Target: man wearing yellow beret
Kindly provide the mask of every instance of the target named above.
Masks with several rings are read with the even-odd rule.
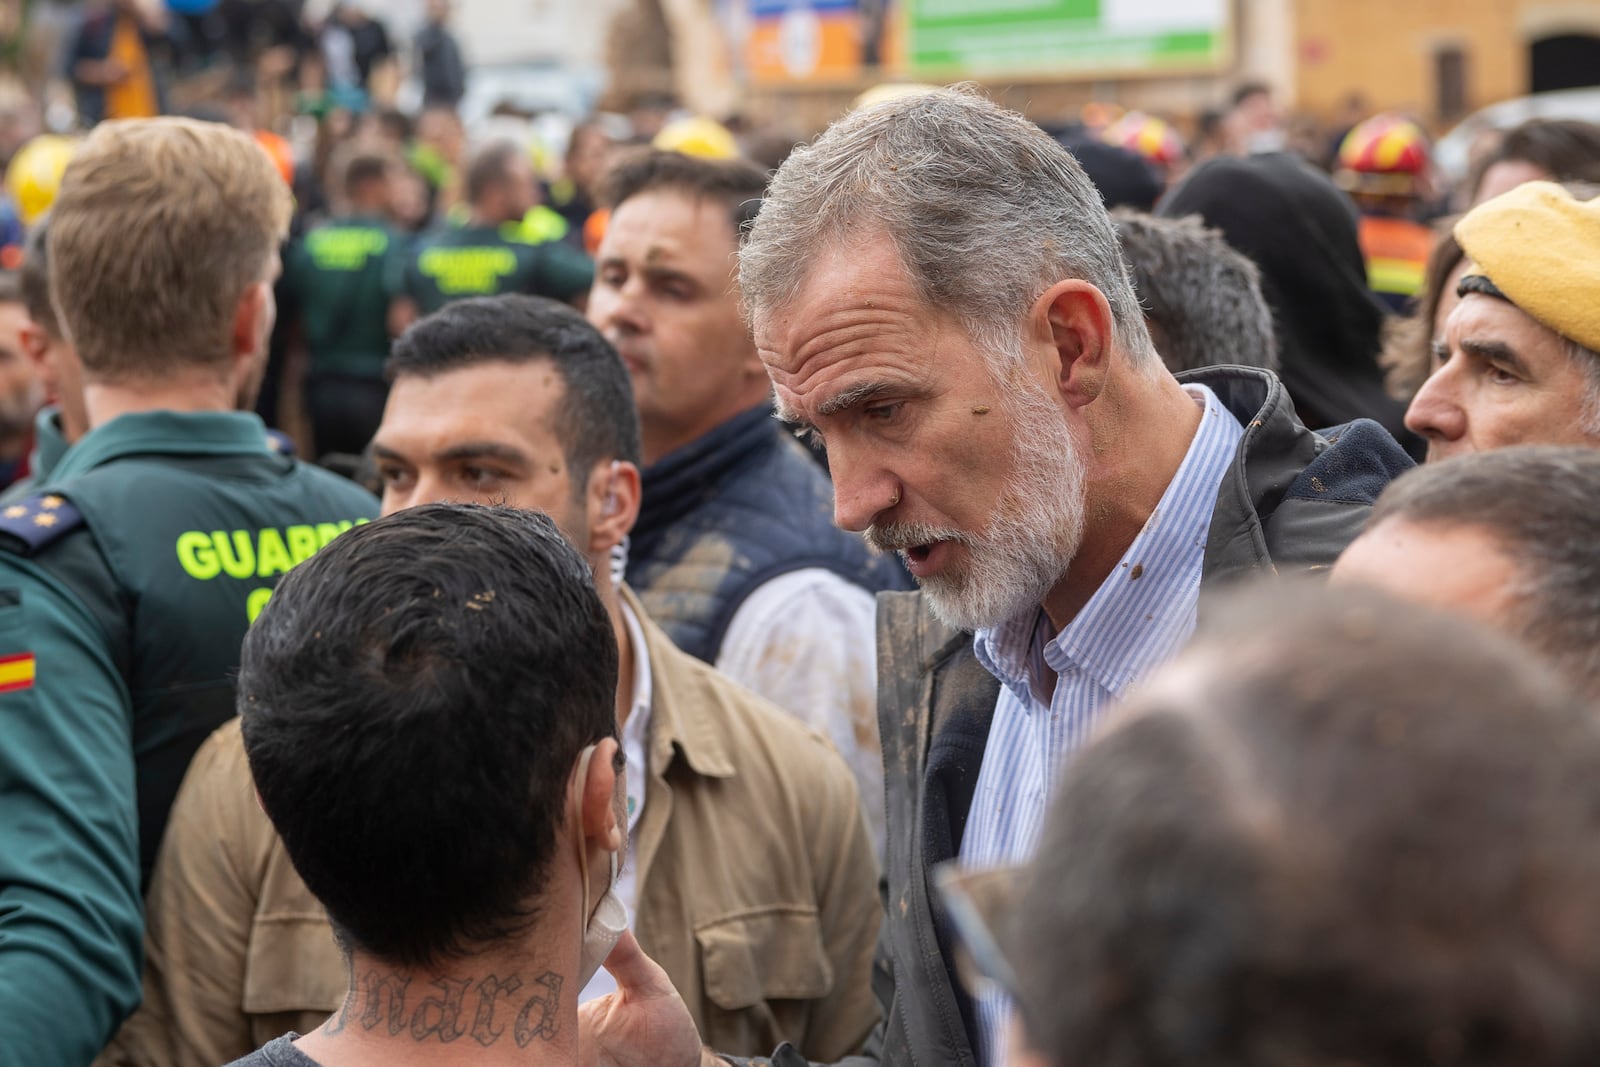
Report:
[[[1434,340],[1434,370],[1413,401],[1405,419],[1408,427],[1428,439],[1428,460],[1522,444],[1600,444],[1600,200],[1579,200],[1553,182],[1530,182],[1478,206],[1456,224],[1454,233],[1470,264],[1457,289],[1462,299],[1447,321],[1444,338]]]

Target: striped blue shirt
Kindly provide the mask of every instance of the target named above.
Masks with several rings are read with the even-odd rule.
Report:
[[[975,655],[1002,685],[960,851],[964,866],[981,867],[1022,862],[1033,854],[1057,774],[1067,756],[1088,741],[1106,705],[1152,668],[1172,657],[1193,632],[1207,535],[1220,484],[1244,429],[1205,386],[1187,385],[1186,390],[1204,410],[1199,427],[1178,470],[1149,519],[1114,570],[1074,619],[1055,635],[1045,613],[1037,608],[975,636]],[[992,992],[978,999],[976,1047],[982,1063],[995,1067],[1006,1064],[1005,1031],[1010,1005],[1006,997]],[[1049,690],[1049,670],[1057,677]]]

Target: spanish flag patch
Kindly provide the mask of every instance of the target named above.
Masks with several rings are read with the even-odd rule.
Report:
[[[34,685],[36,673],[35,655],[31,653],[0,656],[0,693],[28,689]]]

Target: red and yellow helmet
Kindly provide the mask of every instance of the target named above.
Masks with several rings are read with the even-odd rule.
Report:
[[[1351,192],[1375,195],[1402,196],[1415,195],[1430,165],[1429,141],[1425,132],[1412,121],[1396,114],[1380,114],[1357,125],[1346,135],[1340,146],[1335,178],[1340,186]]]
[[[1163,169],[1179,164],[1185,159],[1186,151],[1182,139],[1171,125],[1159,118],[1137,111],[1130,111],[1105,128],[1101,136],[1108,143],[1133,151]]]

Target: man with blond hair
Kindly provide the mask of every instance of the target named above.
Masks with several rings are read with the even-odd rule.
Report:
[[[40,491],[0,510],[0,795],[0,1044],[9,1062],[61,1065],[87,1064],[138,1000],[142,881],[149,871],[174,793],[193,752],[210,731],[231,716],[241,639],[280,576],[343,530],[376,514],[376,501],[359,489],[274,451],[252,406],[275,313],[271,287],[289,211],[288,194],[266,154],[244,135],[217,125],[163,119],[104,123],[84,142],[65,174],[51,217],[50,282],[65,333],[79,351],[90,432],[61,459]]]

